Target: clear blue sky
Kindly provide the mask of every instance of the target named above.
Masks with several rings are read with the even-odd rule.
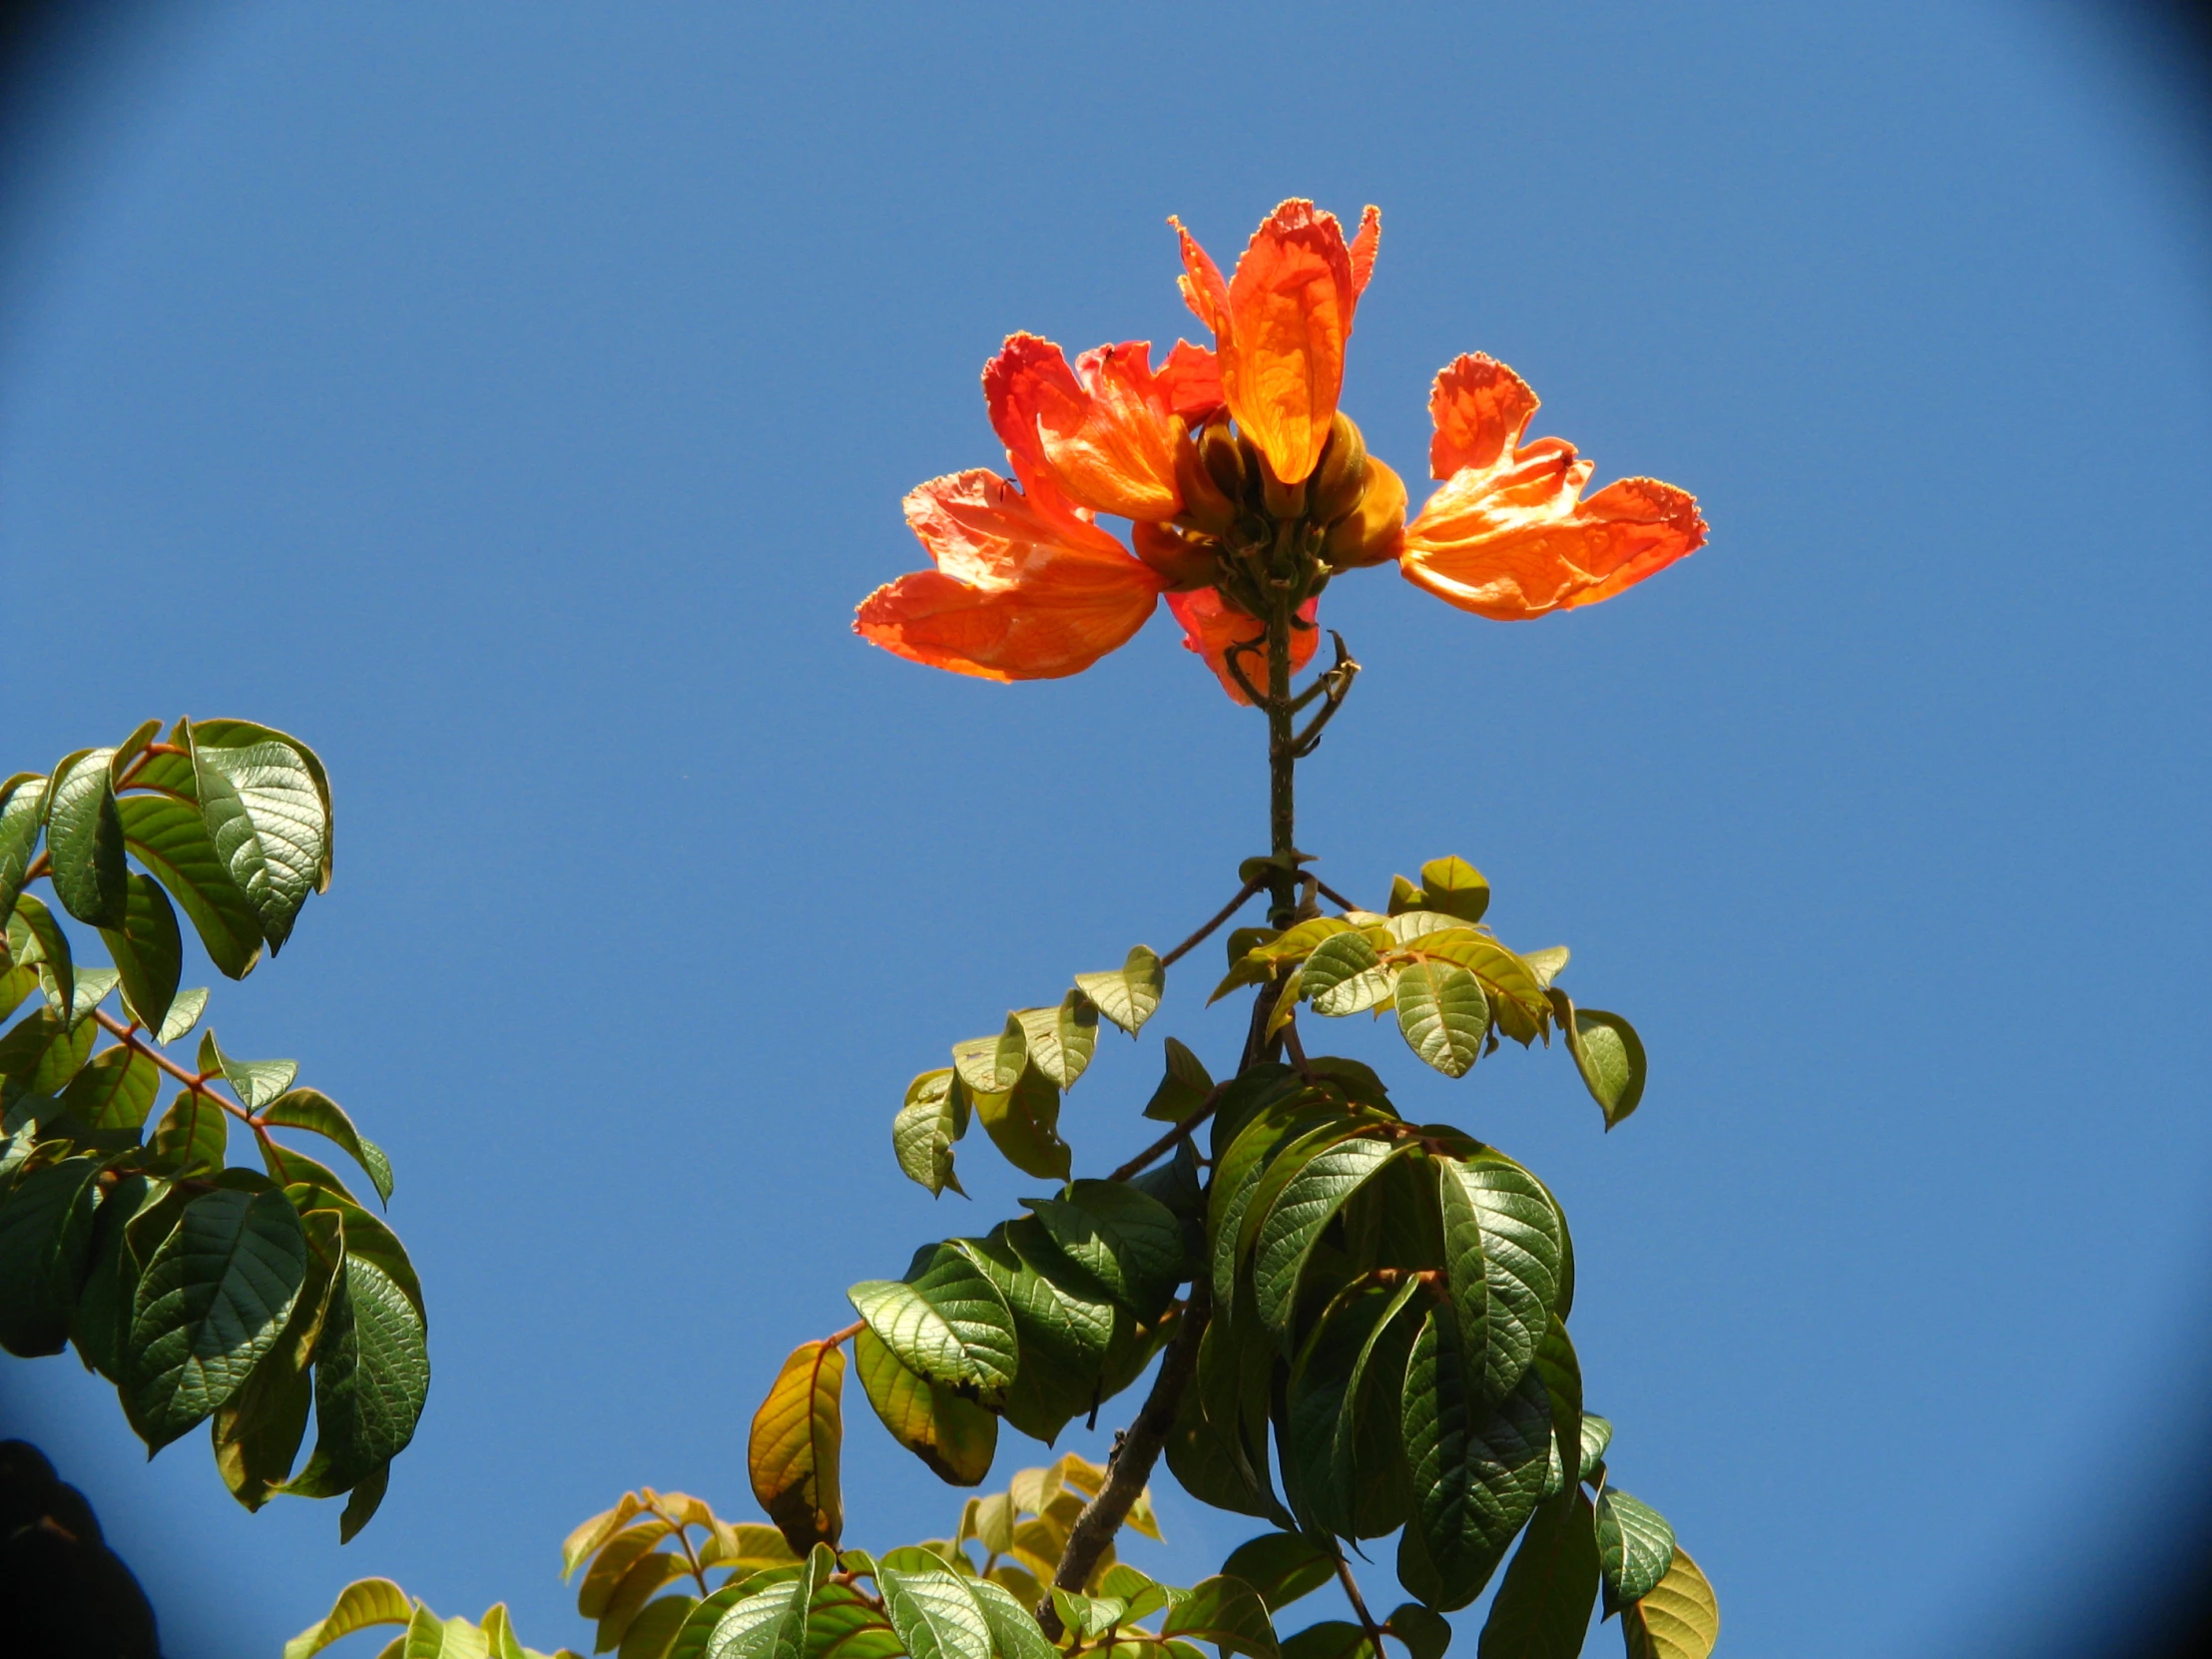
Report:
[[[13,685],[0,770],[40,766],[157,713],[256,717],[315,743],[337,788],[337,877],[282,957],[213,1003],[233,1052],[292,1055],[393,1154],[393,1210],[429,1291],[434,1391],[380,1518],[341,1552],[333,1504],[233,1507],[197,1438],[144,1463],[105,1390],[68,1361],[0,1362],[6,1428],[46,1444],[150,1588],[176,1657],[271,1654],[351,1576],[386,1572],[448,1613],[509,1599],[533,1645],[586,1644],[554,1553],[569,1526],[641,1481],[693,1490],[744,1514],[747,1421],[785,1350],[843,1321],[846,1284],[902,1269],[915,1242],[982,1227],[1031,1184],[970,1154],[972,1204],[931,1202],[894,1171],[886,1129],[908,1076],[1141,937],[1164,947],[1218,903],[1264,835],[1259,730],[1180,648],[1166,618],[1082,679],[1005,689],[904,665],[848,635],[852,603],[917,560],[897,500],[918,479],[996,460],[975,377],[1004,332],[1028,327],[1075,346],[1196,331],[1175,292],[1171,211],[1226,256],[1285,195],[1385,213],[1345,396],[1378,452],[1417,474],[1428,376],[1461,349],[1511,362],[1546,400],[1535,429],[1700,495],[1711,546],[1614,604],[1528,626],[1485,624],[1375,573],[1324,601],[1370,671],[1308,775],[1302,838],[1356,894],[1446,850],[1486,870],[1509,941],[1574,946],[1570,984],[1638,1022],[1653,1057],[1643,1112],[1609,1138],[1559,1056],[1505,1054],[1457,1086],[1420,1072],[1386,1028],[1343,1034],[1422,1115],[1454,1117],[1550,1177],[1576,1225],[1590,1403],[1619,1422],[1615,1477],[1666,1511],[1721,1590],[1732,1654],[2006,1653],[2079,1617],[2200,1413],[2212,1132],[2204,1075],[2210,226],[2160,84],[2073,11],[2033,5],[617,7],[209,4],[141,14],[100,67],[52,81],[0,240],[0,541]],[[1164,1030],[1226,1055],[1230,1022],[1200,1013],[1212,951],[1138,1046],[1113,1046],[1069,1102],[1079,1169],[1101,1172],[1135,1148]],[[940,1532],[959,1503],[857,1410],[846,1464],[855,1542]],[[1202,1572],[1254,1528],[1164,1493],[1168,1574]]]

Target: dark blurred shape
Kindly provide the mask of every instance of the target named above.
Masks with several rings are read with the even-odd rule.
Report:
[[[0,1440],[0,1650],[11,1659],[159,1659],[160,1647],[154,1612],[131,1571],[105,1544],[97,1518],[80,1491],[60,1480],[49,1459],[27,1441]]]

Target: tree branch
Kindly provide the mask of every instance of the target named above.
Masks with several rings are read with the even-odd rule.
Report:
[[[1171,965],[1213,933],[1256,893],[1268,884],[1264,879],[1255,879],[1247,882],[1221,910],[1180,944],[1160,958],[1162,969]]]

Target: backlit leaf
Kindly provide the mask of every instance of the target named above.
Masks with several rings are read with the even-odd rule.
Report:
[[[162,1022],[157,1035],[158,1042],[164,1045],[175,1042],[188,1034],[197,1023],[205,1009],[209,994],[207,987],[195,987],[177,991],[168,1014]]]
[[[1052,1659],[1057,1650],[1046,1640],[1029,1611],[1029,1606],[993,1580],[979,1580],[967,1586],[985,1621],[997,1659]]]
[[[966,1128],[969,1098],[964,1088],[954,1088],[955,1074],[948,1068],[921,1074],[909,1084],[902,1107],[893,1120],[893,1151],[901,1171],[935,1196],[947,1187],[965,1196],[955,1175],[953,1145]]]
[[[1056,1133],[1062,1096],[1059,1089],[1033,1065],[1024,1068],[1010,1091],[999,1094],[975,1093],[973,1106],[993,1144],[1014,1168],[1041,1179],[1066,1180],[1072,1168],[1072,1152]]]
[[[1170,1607],[1159,1631],[1164,1638],[1183,1637],[1213,1643],[1223,1656],[1239,1652],[1253,1659],[1278,1659],[1278,1645],[1265,1603],[1251,1584],[1225,1574],[1208,1578],[1187,1590],[1170,1590]]]
[[[201,1072],[220,1072],[249,1111],[259,1111],[289,1089],[298,1071],[297,1061],[288,1060],[237,1061],[224,1054],[212,1028],[203,1033],[198,1059]]]
[[[1390,997],[1390,974],[1383,966],[1373,942],[1363,932],[1347,931],[1323,940],[1306,961],[1301,979],[1302,989],[1318,1014],[1339,1018],[1370,1009]]]
[[[870,1328],[862,1328],[855,1341],[853,1363],[870,1403],[890,1434],[948,1483],[965,1486],[977,1485],[989,1471],[996,1444],[997,1416],[905,1368]]]
[[[176,1095],[148,1139],[151,1166],[169,1175],[207,1174],[223,1169],[228,1154],[229,1114],[207,1093],[187,1089]]]
[[[397,1584],[381,1577],[354,1581],[340,1592],[329,1613],[286,1643],[281,1659],[307,1659],[347,1635],[382,1624],[405,1624],[413,1617],[414,1605]]]
[[[1720,1613],[1712,1587],[1686,1551],[1677,1546],[1665,1578],[1639,1602],[1622,1610],[1623,1632],[1629,1659],[1709,1659],[1720,1631]]]
[[[1539,986],[1548,990],[1553,981],[1570,959],[1570,949],[1562,945],[1521,953],[1521,959],[1528,968]]]
[[[1389,1631],[1406,1646],[1411,1659],[1441,1659],[1448,1648],[1452,1633],[1448,1622],[1432,1609],[1416,1603],[1406,1603],[1391,1611],[1386,1621]]]
[[[1131,948],[1120,971],[1077,974],[1074,982],[1108,1019],[1133,1036],[1157,1009],[1164,993],[1165,971],[1158,956],[1147,946],[1140,944]]]
[[[1214,1088],[1214,1081],[1196,1054],[1176,1038],[1168,1037],[1164,1044],[1165,1076],[1144,1110],[1145,1116],[1156,1121],[1179,1122],[1201,1109]]]
[[[1644,1089],[1647,1070],[1645,1050],[1633,1027],[1620,1016],[1598,1010],[1576,1008],[1564,993],[1552,989],[1548,994],[1571,1053],[1589,1092],[1603,1110],[1608,1131],[1635,1111]]]
[[[1454,855],[1424,863],[1420,870],[1421,907],[1449,915],[1470,923],[1479,922],[1490,901],[1490,888],[1485,878],[1464,860]]]
[[[13,913],[13,906],[43,829],[47,780],[36,774],[16,774],[0,785],[0,925]]]
[[[41,964],[53,983],[57,1010],[70,1010],[70,1018],[75,1018],[76,995],[74,958],[65,933],[42,901],[28,893],[20,895],[8,923],[9,948],[16,964]]]
[[[109,764],[116,751],[102,748],[71,755],[56,767],[47,804],[47,839],[53,890],[65,909],[77,919],[102,928],[123,926],[127,905],[125,839]]]
[[[1003,1094],[1012,1089],[1026,1066],[1028,1049],[1024,1027],[1018,1017],[1009,1013],[1005,1026],[997,1036],[967,1040],[953,1046],[954,1067],[972,1091],[978,1095]]]
[[[1335,1559],[1298,1533],[1273,1532],[1249,1540],[1232,1551],[1223,1564],[1223,1573],[1251,1584],[1272,1611],[1277,1611],[1335,1578]]]
[[[1448,962],[1417,960],[1404,965],[1395,976],[1393,991],[1399,1028],[1408,1046],[1425,1063],[1448,1076],[1461,1077],[1475,1062],[1488,1027],[1488,1003],[1478,982],[1468,970]]]
[[[1031,1064],[1058,1089],[1070,1088],[1086,1068],[1095,1050],[1099,1009],[1080,989],[1071,990],[1056,1007],[1022,1010],[1013,1017],[1021,1024]]]
[[[275,1348],[304,1280],[307,1250],[299,1219],[279,1193],[216,1190],[187,1203],[179,1227],[157,1248],[136,1289],[126,1366],[132,1413],[152,1449],[157,1450],[208,1416],[244,1384],[256,1365]]]
[[[1537,1037],[1550,1010],[1542,987],[1523,959],[1472,927],[1453,927],[1423,935],[1409,947],[1430,958],[1453,962],[1474,974],[1484,991],[1493,1020],[1504,1034],[1525,1044]]]
[[[98,1054],[70,1082],[60,1097],[61,1108],[94,1129],[136,1130],[142,1126],[158,1094],[163,1076],[151,1057],[134,1048],[117,1044]]]
[[[836,1544],[842,1525],[839,1461],[841,1445],[840,1391],[845,1360],[841,1349],[825,1341],[802,1343],[788,1359],[753,1421],[747,1462],[754,1494],[797,1553],[819,1543]]]
[[[1283,1659],[1364,1659],[1374,1651],[1364,1631],[1359,1625],[1343,1620],[1326,1620],[1282,1640],[1281,1648]]]

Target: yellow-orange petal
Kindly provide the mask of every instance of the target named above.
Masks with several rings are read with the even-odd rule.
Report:
[[[1432,476],[1442,481],[1467,468],[1487,470],[1513,454],[1540,400],[1513,370],[1485,354],[1461,354],[1436,375],[1429,403],[1434,427],[1430,448]]]
[[[1257,644],[1265,640],[1264,623],[1228,602],[1216,588],[1167,595],[1169,607],[1185,630],[1185,648],[1201,655],[1234,701],[1242,705],[1251,702],[1227,670],[1226,659],[1231,646]],[[1318,596],[1302,606],[1298,616],[1310,626],[1293,630],[1291,664],[1294,675],[1310,661],[1318,645],[1319,631],[1312,626],[1318,609]],[[1271,692],[1265,649],[1240,652],[1237,667],[1262,696]]]
[[[1646,478],[1619,481],[1578,504],[1569,489],[1545,506],[1484,511],[1478,500],[1450,499],[1455,484],[1482,476],[1472,471],[1455,476],[1408,527],[1399,563],[1405,578],[1454,606],[1494,620],[1522,620],[1606,599],[1701,547],[1708,531],[1690,494]]]
[[[1157,377],[1171,411],[1195,425],[1222,408],[1226,402],[1215,352],[1180,338],[1163,364]]]
[[[1076,391],[1043,376],[1035,382],[1036,420],[1045,460],[1068,497],[1085,508],[1139,520],[1160,521],[1172,518],[1183,505],[1175,477],[1175,425],[1166,394],[1149,367],[1150,342],[1134,341],[1084,352],[1075,365]]]
[[[979,469],[925,483],[906,497],[906,517],[938,568],[909,574],[875,591],[857,609],[854,632],[897,655],[951,671],[1002,681],[1064,677],[1079,672],[1132,638],[1155,608],[1163,580],[1101,530],[1045,512],[1005,480]]]
[[[1226,333],[1215,323],[1226,401],[1241,430],[1255,442],[1282,483],[1295,484],[1310,476],[1326,443],[1341,391],[1344,355],[1357,301],[1350,255],[1338,221],[1306,200],[1281,204],[1253,236],[1228,286]]]

